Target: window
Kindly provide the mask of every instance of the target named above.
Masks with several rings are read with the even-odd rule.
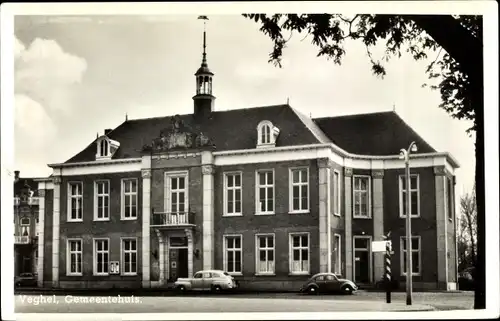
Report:
[[[290,252],[289,254],[291,259],[290,262],[290,273],[295,274],[309,274],[309,234],[290,234]]]
[[[453,220],[454,208],[453,186],[453,183],[451,178],[448,178],[446,179],[447,183],[447,199],[448,203],[447,207],[448,215],[449,220]]]
[[[123,275],[137,275],[137,241],[134,237],[134,239],[122,239],[122,255]]]
[[[340,185],[340,174],[338,171],[334,170],[333,183],[333,189],[334,187],[333,196],[333,202],[334,214],[338,216],[340,216],[341,211],[340,208],[341,202],[340,195],[341,197],[340,190],[341,186]]]
[[[274,235],[256,235],[256,241],[257,249],[256,258],[257,262],[256,273],[259,274],[275,274],[274,245]]]
[[[364,176],[353,176],[353,202],[354,210],[353,217],[358,218],[371,218],[370,207],[370,177]]]
[[[290,169],[290,212],[295,213],[299,212],[303,213],[309,211],[309,175],[308,168],[302,168],[298,169]]]
[[[257,172],[257,205],[257,209],[256,214],[274,214],[274,171],[270,170],[266,171],[261,171]]]
[[[137,219],[137,179],[123,179],[122,182],[122,219]]]
[[[258,147],[261,146],[274,146],[276,141],[277,136],[279,135],[279,130],[278,128],[273,126],[273,124],[269,121],[265,120],[260,122],[257,128],[257,133],[258,137],[257,142]]]
[[[224,205],[225,203],[224,214],[230,216],[242,215],[242,173],[225,173],[225,185],[224,198],[225,198]]]
[[[224,236],[224,249],[225,247],[224,256],[224,270],[231,274],[240,274],[242,271],[242,238],[241,234],[236,236]]]
[[[68,183],[68,221],[83,221],[83,184],[80,182]]]
[[[420,204],[419,199],[419,176],[416,174],[410,176],[410,181],[411,211],[411,217],[419,217]],[[406,205],[407,198],[406,185],[406,180],[404,175],[399,176],[399,188],[400,210],[400,217],[406,217],[406,210],[407,212]]]
[[[67,275],[82,275],[82,239],[69,239],[67,242]]]
[[[94,220],[109,220],[109,204],[110,192],[109,181],[96,181],[94,186],[95,190],[94,216]]]
[[[419,236],[412,236],[411,244],[412,266],[412,275],[416,276],[420,275],[421,271],[421,263],[420,259],[421,251],[421,240]],[[406,264],[407,254],[406,237],[402,235],[401,240],[401,267],[402,275],[406,275]]]
[[[188,212],[188,179],[187,172],[180,173],[166,173],[165,180],[166,183],[165,188],[165,212],[178,214]]]
[[[334,238],[334,247],[333,245],[334,253],[334,263],[333,267],[334,269],[334,273],[340,275],[342,274],[342,263],[341,242],[341,235],[335,233]]]
[[[106,139],[102,139],[99,145],[99,153],[100,157],[104,157],[108,156],[109,152],[109,144],[107,140]]]
[[[29,226],[30,224],[30,218],[26,217],[22,218],[21,219],[20,224],[24,226],[27,226],[25,225]]]
[[[94,239],[94,275],[108,275],[109,257],[109,239]]]

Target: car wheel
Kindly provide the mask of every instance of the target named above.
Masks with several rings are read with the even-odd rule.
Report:
[[[353,288],[351,286],[347,285],[342,287],[342,291],[344,294],[351,295],[353,292]]]
[[[180,293],[185,293],[186,291],[186,290],[185,286],[181,285],[177,287],[177,291]]]
[[[313,286],[309,286],[311,287],[308,287],[307,292],[312,295],[315,295],[319,293],[317,292],[319,292],[317,287]]]
[[[215,293],[220,293],[222,290],[220,286],[218,285],[213,285],[212,288],[212,292]]]

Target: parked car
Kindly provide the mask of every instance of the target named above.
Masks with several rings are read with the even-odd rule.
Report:
[[[37,286],[37,280],[34,274],[32,273],[21,273],[20,275],[15,277],[15,285],[16,287],[31,286]]]
[[[341,278],[336,275],[332,273],[318,273],[311,277],[308,281],[304,283],[299,292],[312,294],[323,293],[336,293],[351,294],[359,289],[358,287],[353,281]]]
[[[194,273],[193,278],[180,278],[175,281],[174,285],[178,292],[184,292],[190,290],[209,290],[213,292],[220,292],[225,290],[229,290],[237,288],[237,283],[233,277],[226,272],[219,270],[205,270]]]

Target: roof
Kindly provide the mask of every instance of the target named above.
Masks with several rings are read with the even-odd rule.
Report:
[[[256,148],[257,140],[256,130],[259,123],[263,120],[268,120],[281,130],[276,142],[276,146],[295,146],[322,143],[289,105],[275,105],[273,106],[255,107],[251,108],[212,112],[210,117],[202,119],[196,117],[192,114],[178,115],[185,125],[202,132],[215,144],[216,151],[239,150]],[[141,156],[141,148],[160,136],[160,132],[172,123],[173,116],[161,117],[132,120],[126,121],[106,135],[110,138],[119,142],[120,147],[113,156],[113,159],[136,158]],[[96,152],[96,138],[80,152],[66,161],[66,163],[94,161]]]
[[[240,150],[255,148],[257,141],[256,129],[261,120],[268,120],[281,130],[276,142],[276,147],[329,143],[333,143],[352,154],[377,156],[386,155],[396,155],[413,141],[417,144],[419,153],[432,153],[437,151],[424,140],[394,112],[383,112],[311,119],[288,105],[275,105],[259,107],[212,112],[209,118],[198,118],[191,114],[131,120],[126,121],[107,134],[108,138],[120,142],[120,147],[113,156],[113,159],[141,158],[143,145],[151,145],[153,140],[160,136],[160,132],[170,125],[174,117],[178,117],[188,127],[197,132],[202,132],[214,143],[216,151]],[[96,138],[80,152],[66,161],[66,163],[94,161],[96,152]]]
[[[383,155],[395,155],[399,154],[401,148],[407,148],[412,141],[415,141],[418,148],[418,153],[432,153],[436,151],[408,125],[394,111],[364,114],[360,114],[334,117],[318,118],[313,120],[332,141],[336,145],[350,153],[362,155],[382,156]]]

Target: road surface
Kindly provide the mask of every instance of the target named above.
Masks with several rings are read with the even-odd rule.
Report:
[[[202,295],[194,295],[159,297],[107,296],[75,296],[53,295],[16,295],[15,300],[15,313],[22,313],[165,313],[210,313],[229,312],[233,313],[250,312],[336,312],[389,311],[419,311],[469,309],[473,306],[473,293],[414,293],[413,306],[405,306],[405,293],[392,293],[392,304],[385,303],[385,293],[360,292],[352,296],[332,295],[324,295],[312,296],[293,294],[268,294]]]

